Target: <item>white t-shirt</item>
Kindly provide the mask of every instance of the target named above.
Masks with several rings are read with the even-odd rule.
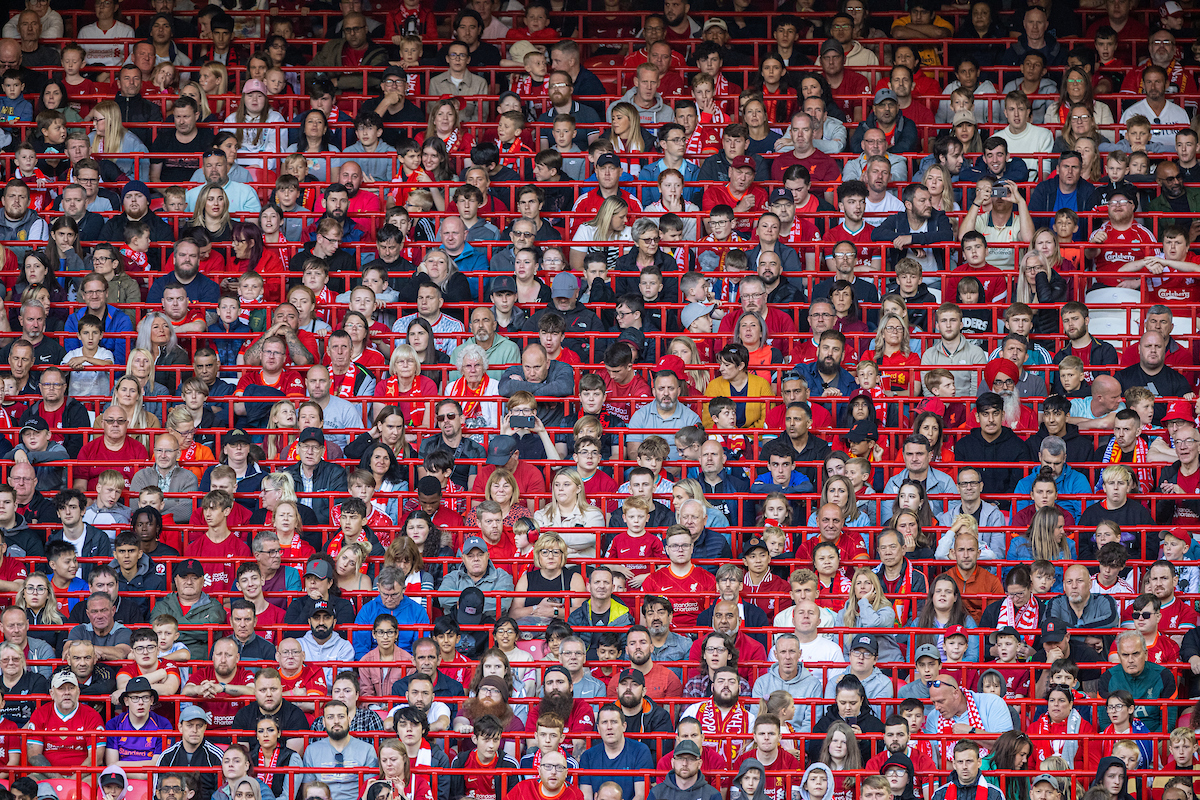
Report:
[[[1010,127],[1006,127],[994,134],[1007,142],[1009,153],[1014,156],[1027,156],[1050,153],[1053,147],[1054,137],[1050,130],[1029,123],[1020,134],[1013,133]],[[1025,158],[1028,168],[1028,180],[1033,181],[1039,180],[1047,173],[1039,167],[1039,160],[1035,158]]]
[[[873,202],[867,197],[864,219],[868,223],[876,226],[893,213],[905,210],[903,203],[889,190],[878,204]]]
[[[86,25],[79,31],[78,40],[85,50],[87,64],[99,64],[107,66],[118,66],[125,62],[126,54],[126,45],[120,43],[108,44],[90,44],[94,41],[130,39],[135,37],[134,29],[125,23],[115,22],[112,28],[106,32],[102,31],[96,23]]]
[[[595,227],[589,224],[585,223],[578,228],[572,240],[575,243],[586,243],[596,241],[596,235],[597,231]],[[623,241],[632,242],[632,226],[627,225],[623,231],[617,236],[616,241]],[[571,249],[586,253],[593,248],[585,246],[576,246],[573,244]]]

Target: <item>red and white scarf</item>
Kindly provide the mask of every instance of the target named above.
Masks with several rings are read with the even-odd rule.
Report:
[[[744,707],[739,703],[723,717],[712,699],[701,703],[696,715],[705,737],[704,745],[712,748],[723,755],[728,763],[732,763],[744,742],[728,738],[728,734],[746,734],[748,740],[751,734],[751,717]]]
[[[467,400],[466,398],[481,398],[487,385],[486,375],[476,389],[471,389],[465,376],[455,381],[451,386],[448,395],[459,400],[462,407],[464,420],[477,416],[481,416],[481,403],[476,399]]]
[[[1139,482],[1139,492],[1144,493],[1151,491],[1154,485],[1152,469],[1145,467],[1131,467]],[[1123,452],[1113,436],[1107,445],[1101,463],[1121,463]],[[1148,460],[1148,445],[1144,436],[1140,435],[1135,440],[1134,458],[1132,462],[1126,463],[1139,464],[1145,464]]]
[[[943,750],[943,764],[947,764],[952,762],[953,749],[958,740],[947,738],[947,734],[951,734],[954,723],[952,719],[939,714],[937,730],[940,736]],[[982,729],[983,721],[972,692],[965,690],[960,690],[967,706],[966,710],[968,724],[973,728]],[[981,756],[986,755],[986,752],[981,751]]]
[[[1011,598],[1007,598],[1003,601],[998,618],[998,627],[1011,626],[1024,634],[1029,631],[1039,631],[1039,607],[1036,601],[1031,595],[1029,602],[1019,610],[1015,609],[1015,604]],[[1023,640],[1032,647],[1036,634],[1023,635]]]
[[[542,756],[542,752],[539,748],[534,754],[532,764],[532,770],[536,773],[539,767]],[[557,752],[565,758],[569,758],[568,753],[561,746],[557,748]]]
[[[264,759],[264,755],[261,749],[258,755],[256,776],[269,785],[270,785],[275,774],[269,771],[277,767],[281,746],[277,746],[273,751],[269,760]]]

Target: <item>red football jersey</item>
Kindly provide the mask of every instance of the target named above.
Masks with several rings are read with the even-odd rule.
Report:
[[[26,742],[40,742],[43,746],[43,753],[52,767],[74,767],[82,765],[91,751],[91,741],[83,733],[104,730],[104,722],[96,711],[86,704],[79,704],[73,714],[65,720],[60,716],[53,702],[46,702],[37,708],[31,716],[28,727],[36,733],[28,738]]]
[[[847,230],[843,221],[835,227],[831,228],[825,236],[824,241],[834,245],[841,241],[849,240],[858,245],[869,245],[872,241],[871,234],[875,227],[863,221],[861,228],[857,232],[852,234]],[[858,255],[855,266],[856,269],[867,269],[871,268],[872,254],[879,256],[881,251],[877,249],[873,250],[868,247],[858,247],[857,251]]]
[[[615,536],[605,554],[605,558],[623,565],[632,572],[634,576],[651,573],[656,569],[655,565],[644,561],[637,563],[636,559],[657,558],[661,559],[666,555],[660,538],[647,533],[635,537],[624,531]]]
[[[219,543],[210,539],[204,532],[184,546],[183,556],[199,559],[205,571],[204,578],[204,591],[209,594],[229,591],[234,583],[236,565],[252,558],[252,553],[241,538],[232,533]]]
[[[674,624],[682,628],[694,627],[699,613],[709,607],[716,598],[717,590],[715,578],[709,573],[694,564],[687,574],[681,577],[674,574],[669,566],[657,570],[647,577],[642,586],[642,590],[647,594],[663,595],[670,600],[674,613]]]
[[[1109,222],[1105,222],[1098,230],[1106,235],[1099,244],[1100,254],[1093,260],[1098,273],[1114,273],[1121,267],[1133,261],[1153,255],[1158,243],[1153,233],[1135,222],[1125,231],[1117,231]],[[1116,286],[1120,279],[1117,275],[1097,275],[1097,280],[1108,286]],[[1125,246],[1118,249],[1105,249],[1105,245],[1114,246]],[[1134,245],[1144,245],[1141,247],[1129,247]]]
[[[211,715],[213,727],[229,727],[239,709],[248,702],[253,702],[253,696],[235,699],[221,694],[226,699],[196,700],[195,704],[201,707]],[[206,681],[220,681],[211,665],[195,666],[188,681],[188,685],[199,685]],[[231,679],[224,681],[227,685],[243,686],[252,686],[254,675],[248,669],[239,668]]]

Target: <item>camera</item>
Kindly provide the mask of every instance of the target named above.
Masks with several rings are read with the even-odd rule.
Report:
[[[1007,198],[1009,194],[1009,190],[1006,184],[997,184],[993,186],[992,197],[997,198]]]

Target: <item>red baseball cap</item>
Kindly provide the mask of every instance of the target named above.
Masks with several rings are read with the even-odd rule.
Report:
[[[944,636],[945,640],[956,635],[960,635],[964,637],[968,637],[967,629],[961,625],[956,625],[948,627],[945,631]]]
[[[732,160],[729,169],[747,169],[756,170],[757,168],[754,159],[749,156],[743,155]]]
[[[661,357],[656,364],[652,372],[657,373],[663,371],[670,371],[674,373],[681,382],[686,382],[685,362],[677,356],[668,354]]]

